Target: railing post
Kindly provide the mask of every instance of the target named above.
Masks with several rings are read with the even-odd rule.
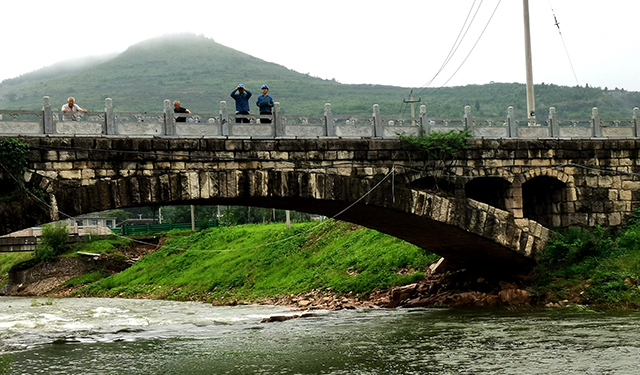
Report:
[[[515,116],[515,112],[513,106],[509,106],[507,112],[507,122],[508,128],[507,130],[509,138],[518,138],[516,122]]]
[[[471,114],[471,107],[467,105],[467,106],[464,107],[464,118],[465,130],[470,130],[473,134],[472,126],[473,124]]]
[[[116,135],[115,117],[112,102],[112,98],[105,98],[105,134],[110,135]]]
[[[374,137],[384,138],[384,129],[378,104],[374,104],[373,107],[373,115],[372,113],[374,124]]]
[[[599,108],[595,107],[592,110],[592,116],[593,132],[593,136],[597,138],[602,138],[602,134],[601,123],[598,109]]]
[[[287,134],[286,133],[281,114],[281,110],[280,103],[278,102],[274,102],[274,110],[273,112],[275,128],[275,133],[276,137],[284,136]]]
[[[50,103],[50,97],[46,95],[43,99],[43,130],[44,134],[55,134],[55,125],[52,111]]]
[[[326,103],[325,106],[325,114],[324,112],[325,120],[325,132],[326,136],[328,136],[332,137],[336,136],[336,130],[330,103]]]
[[[230,126],[229,122],[229,118],[227,109],[227,105],[226,101],[221,101],[220,104],[220,124],[221,128],[220,130],[220,134],[224,136],[229,136],[230,132],[229,126]]]
[[[549,110],[550,134],[551,136],[556,138],[560,137],[560,134],[559,123],[557,119],[557,116],[555,107],[550,107]]]
[[[170,136],[176,135],[175,128],[175,124],[173,116],[173,112],[171,108],[171,103],[169,99],[164,99],[164,134]]]
[[[420,124],[419,135],[421,136],[425,136],[429,135],[431,131],[431,127],[429,122],[427,118],[426,107],[426,105],[421,105],[420,108]]]
[[[633,110],[633,119],[635,131],[635,136],[638,137],[640,136],[640,109],[637,107],[636,106]]]

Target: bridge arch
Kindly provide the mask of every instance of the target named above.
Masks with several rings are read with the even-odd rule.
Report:
[[[568,202],[574,200],[570,198],[575,195],[575,183],[573,177],[563,172],[557,170],[546,168],[536,168],[520,176],[514,183],[514,188],[520,190],[520,193],[515,201],[515,205],[520,208],[521,217],[534,220],[548,227],[560,227],[562,222],[562,217]]]
[[[502,210],[508,210],[512,208],[513,204],[512,199],[513,201],[512,183],[504,178],[500,177],[486,176],[488,177],[478,177],[473,179],[465,184],[464,187],[466,197],[482,202]]]
[[[535,253],[545,244],[547,233],[536,223],[516,223],[509,213],[472,200],[448,198],[409,188],[405,179],[400,176],[395,179],[383,174],[372,175],[366,178],[302,170],[277,171],[279,170],[208,170],[183,172],[167,171],[159,175],[136,174],[125,177],[97,180],[93,184],[70,186],[68,181],[48,178],[39,174],[33,176],[32,181],[44,186],[48,193],[49,214],[39,218],[38,223],[104,210],[141,206],[198,204],[207,205],[237,205],[294,210],[323,215],[371,228],[407,241],[446,258],[455,264],[468,268],[481,268],[499,273],[512,273],[532,266]]]

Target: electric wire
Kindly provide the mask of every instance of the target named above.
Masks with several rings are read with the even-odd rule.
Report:
[[[436,92],[447,84],[458,72],[466,62],[484,34],[492,20],[502,0],[499,0],[490,17],[482,31],[474,44],[471,49],[462,62],[449,78],[437,89],[434,93]],[[424,91],[426,89],[426,88],[422,90]]]
[[[457,50],[464,39],[476,16],[484,0],[482,0],[475,13],[471,21],[468,26],[467,23],[472,13],[477,0],[474,0],[468,12],[464,22],[461,27],[456,38],[449,51],[449,52],[443,61],[439,69],[431,79],[426,83],[421,86],[426,88],[421,91],[417,94],[419,95],[431,84],[447,65]],[[403,100],[402,108],[400,113],[404,116],[406,109],[406,104]]]
[[[557,28],[568,60],[575,80],[577,85],[580,86],[579,80],[578,79],[569,53],[563,36],[562,32],[560,28],[560,24],[556,17],[556,15],[552,5],[551,4],[551,0],[549,0],[549,4],[553,15],[554,20],[554,24]]]

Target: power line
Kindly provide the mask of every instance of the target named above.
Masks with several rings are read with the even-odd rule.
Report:
[[[554,20],[554,24],[558,29],[559,34],[566,54],[577,85],[580,86],[576,73],[574,68],[567,48],[560,28],[560,24],[556,17],[555,12],[551,4],[551,1],[549,0],[549,4],[553,15]]]
[[[479,42],[492,20],[498,8],[501,3],[501,0],[499,0],[484,28],[471,49],[467,55],[462,62],[454,72],[439,88],[441,88],[445,86],[457,73],[462,67],[470,56],[473,51]]]
[[[464,22],[461,27],[459,32],[447,55],[443,61],[440,67],[433,77],[426,83],[422,85],[423,89],[416,95],[422,94],[431,84],[444,69],[450,61],[453,56],[458,49],[461,44],[474,21],[477,14],[484,0],[481,1],[476,10],[474,14],[473,11],[477,0],[474,0],[468,12]],[[403,117],[407,108],[407,103],[403,100],[400,113]],[[473,16],[469,22],[472,12]]]

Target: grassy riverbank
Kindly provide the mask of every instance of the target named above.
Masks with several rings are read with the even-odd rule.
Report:
[[[534,272],[535,282],[530,289],[539,296],[540,300],[549,303],[569,302],[615,308],[640,308],[640,216],[637,212],[625,229],[618,233],[613,234],[609,231],[598,227],[592,230],[575,228],[559,231],[546,247],[538,259],[538,264]]]
[[[91,241],[77,245],[63,257],[75,256],[78,251],[107,254],[111,258],[142,258],[124,272],[111,275],[100,270],[71,279],[63,286],[80,296],[175,299],[228,303],[232,301],[249,301],[307,293],[314,290],[330,291],[336,294],[352,293],[365,295],[373,291],[414,282],[423,278],[425,267],[439,257],[400,240],[375,231],[347,223],[330,220],[322,222],[293,224],[290,230],[284,224],[248,225],[207,229],[193,233],[189,231],[177,231],[167,234],[161,247],[146,256],[125,238]],[[534,269],[528,289],[541,304],[559,304],[573,303],[612,308],[640,308],[640,215],[631,219],[623,231],[615,234],[598,227],[593,230],[574,228],[558,232],[539,257],[538,266]],[[33,257],[30,253],[0,254],[0,287],[6,284],[8,269]],[[20,268],[33,264],[32,260],[21,264]]]
[[[368,293],[376,289],[409,283],[422,278],[424,268],[439,257],[400,240],[375,231],[347,223],[330,220],[320,223],[299,223],[287,229],[285,224],[251,225],[207,229],[196,233],[186,232],[171,233],[159,250],[143,258],[125,271],[82,287],[76,293],[83,296],[140,297],[185,300],[227,301],[246,301],[302,293],[317,289],[330,289],[337,293]]]

